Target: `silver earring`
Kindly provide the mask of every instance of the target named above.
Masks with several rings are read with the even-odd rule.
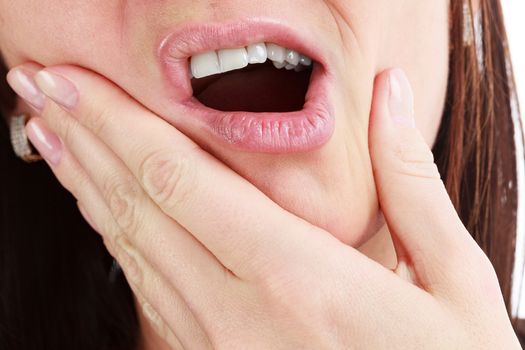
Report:
[[[10,120],[10,136],[11,142],[14,152],[17,156],[23,160],[28,163],[39,161],[43,159],[38,153],[31,145],[25,131],[25,125],[28,119],[29,119],[27,114],[21,114],[19,115],[11,116],[9,120]]]

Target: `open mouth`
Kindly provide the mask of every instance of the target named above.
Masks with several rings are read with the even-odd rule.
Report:
[[[335,121],[328,91],[332,84],[333,75],[328,73],[326,59],[323,55],[326,51],[319,48],[316,40],[303,32],[277,22],[255,19],[232,23],[218,23],[192,24],[174,32],[160,43],[160,57],[165,69],[166,77],[173,87],[172,98],[179,115],[188,116],[179,119],[177,128],[197,130],[208,133],[210,137],[207,142],[214,140],[234,149],[249,152],[274,153],[290,153],[311,151],[319,148],[327,142],[333,134]]]
[[[191,57],[190,67],[192,79],[193,96],[206,107],[221,111],[272,112],[289,112],[298,111],[303,108],[309,85],[312,69],[312,59],[305,55],[272,43],[258,43],[246,47],[211,51]]]

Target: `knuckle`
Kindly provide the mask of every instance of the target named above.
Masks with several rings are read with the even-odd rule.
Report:
[[[78,134],[81,124],[70,119],[67,119],[71,117],[65,116],[62,120],[66,119],[67,121],[57,123],[53,123],[55,130],[59,133],[61,138],[68,144],[71,144],[78,140]],[[59,112],[62,113],[64,112]]]
[[[68,164],[72,175],[70,176],[63,176],[59,178],[60,183],[76,198],[83,202],[87,196],[85,192],[87,188],[88,189],[93,188],[93,184],[92,184],[90,179],[85,172],[83,172],[79,165],[73,162],[69,162],[71,165]]]
[[[111,121],[114,117],[115,112],[106,107],[100,108],[90,108],[86,110],[83,114],[82,121],[95,135],[102,135],[106,127],[107,123]],[[114,102],[109,101],[105,101],[98,105],[103,106],[113,106]]]
[[[63,118],[67,116],[67,112],[56,104],[54,103],[46,103],[43,110],[41,111],[40,116],[45,120],[57,130],[65,125],[63,123],[58,122],[64,120]]]
[[[473,241],[464,242],[458,242],[455,248],[448,249],[447,257],[444,261],[443,268],[443,273],[449,276],[449,280],[453,282],[454,288],[451,290],[458,290],[460,295],[466,297],[471,300],[491,300],[495,302],[501,297],[501,290],[495,268],[489,258],[481,248]]]
[[[143,302],[140,302],[143,313],[146,318],[150,323],[153,328],[156,332],[158,336],[162,339],[169,345],[171,349],[183,349],[178,339],[169,327],[160,314],[150,303],[144,300]]]
[[[119,177],[117,178],[111,178],[106,180],[104,186],[104,191],[110,211],[115,221],[122,230],[128,234],[136,232],[139,228],[140,219],[138,218],[139,212],[136,208],[139,197],[139,189],[131,183],[133,183],[131,179],[123,179]]]
[[[101,223],[100,228],[102,232],[99,232],[104,236],[102,237],[107,237],[107,239],[108,243],[112,245],[115,239],[119,234],[120,230],[115,221],[111,215],[110,215]]]
[[[176,208],[184,205],[189,199],[193,189],[194,179],[195,174],[194,170],[194,160],[192,155],[175,152],[155,151],[144,157],[139,167],[139,175],[145,189],[156,203],[165,208]]]
[[[123,271],[126,276],[126,278],[138,288],[141,289],[143,288],[143,273],[142,269],[137,260],[138,253],[131,245],[125,236],[121,234],[118,234],[113,241],[112,247],[115,254],[115,257]]]
[[[499,284],[497,275],[494,266],[488,257],[480,247],[476,245],[476,247],[470,252],[468,262],[468,268],[472,276],[475,276],[483,285],[488,287],[490,285],[495,286],[499,289]]]
[[[394,158],[397,162],[397,168],[400,173],[413,177],[441,180],[441,178],[437,167],[435,163],[433,154],[419,133],[410,132],[411,130],[405,133],[401,142],[397,143],[393,150]]]
[[[326,299],[324,294],[326,286],[321,285],[317,279],[305,272],[286,268],[267,277],[263,283],[262,291],[266,300],[265,305],[269,305],[269,310],[273,315],[282,316],[290,315],[300,313],[312,314],[321,317],[326,310],[329,300]],[[294,303],[289,303],[290,300],[294,300]]]

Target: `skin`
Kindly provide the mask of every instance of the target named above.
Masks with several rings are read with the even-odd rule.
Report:
[[[49,163],[60,181],[83,203],[85,215],[104,237],[109,250],[121,263],[142,307],[162,339],[175,346],[195,342],[220,348],[236,348],[254,342],[264,348],[313,346],[381,348],[385,344],[415,345],[438,334],[453,334],[437,346],[490,344],[516,347],[516,340],[504,311],[503,301],[491,265],[459,222],[429,157],[428,145],[433,144],[444,101],[447,72],[447,1],[387,1],[265,2],[258,5],[229,1],[211,5],[203,1],[152,2],[54,1],[18,1],[1,0],[0,47],[8,65],[14,67],[27,61],[37,62],[21,69],[33,75],[44,66],[71,63],[86,69],[63,66],[53,71],[69,79],[80,99],[64,110],[49,100],[40,114],[64,141],[60,164]],[[189,20],[205,21],[280,14],[287,22],[323,38],[324,50],[338,49],[337,55],[330,55],[329,65],[342,76],[331,90],[337,118],[336,134],[323,149],[308,154],[281,156],[239,153],[215,144],[190,126],[169,102],[169,93],[154,55],[160,34]],[[129,146],[113,134],[100,132],[109,121],[89,119],[105,108],[108,96],[116,104],[102,115],[122,119],[122,127],[156,151],[170,147],[153,141],[161,135],[177,136],[179,145],[197,159],[191,174],[219,174],[211,189],[196,181],[186,203],[167,195],[163,201],[152,193],[151,183],[124,181],[138,170],[132,167],[143,158],[131,159],[119,150]],[[387,76],[377,74],[392,65],[405,69],[414,90],[414,108],[418,129],[386,123]],[[137,216],[125,223],[112,201],[119,186],[106,184],[110,178],[123,179],[125,193],[141,193],[133,201],[137,212],[150,212],[139,228]],[[408,146],[417,159],[396,161],[385,149]],[[306,291],[322,290],[336,313],[328,318],[315,302],[320,295]],[[400,317],[415,318],[410,336],[402,338],[403,329],[390,326]],[[238,203],[238,193],[254,207],[222,212],[220,203]],[[96,170],[81,149],[98,149],[103,163]],[[183,270],[171,271],[183,261],[205,270],[204,278]],[[352,320],[390,330],[377,339]],[[144,348],[159,348],[159,337],[152,335],[146,322]],[[284,318],[280,296],[297,301]],[[394,267],[394,274],[350,247],[357,247],[387,267]],[[379,209],[379,196],[389,224],[397,231],[389,233]],[[178,233],[147,240],[148,231]],[[137,131],[147,129],[146,118],[158,133],[147,136]],[[263,224],[253,215],[258,205],[266,215]],[[412,205],[430,197],[434,203],[419,209]],[[444,262],[437,257],[446,253],[462,257]],[[232,290],[219,282],[229,269],[226,280],[232,279]],[[306,310],[321,316],[309,325]],[[241,322],[251,315],[265,315],[248,324]],[[483,317],[462,311],[466,305],[478,311]],[[363,310],[381,306],[383,316]],[[193,260],[180,249],[173,254],[174,247],[185,245]],[[122,115],[142,116],[129,124]],[[471,274],[477,276],[472,286],[463,281]],[[209,216],[210,221],[192,217],[191,212]],[[204,304],[208,292],[220,298]],[[437,222],[420,223],[417,218],[436,218]],[[332,326],[347,336],[335,338]],[[422,170],[415,165],[419,160],[430,166]],[[474,291],[488,287],[489,293],[482,296]],[[228,305],[226,317],[216,305]],[[201,221],[215,223],[214,227],[198,226]],[[476,334],[488,334],[484,341],[474,339]],[[408,124],[412,125],[412,113],[404,113]],[[152,202],[167,210],[154,212]],[[45,93],[56,101],[58,96],[48,89]],[[161,169],[152,168],[150,173],[154,179]],[[382,177],[376,174],[394,174],[394,180]],[[345,285],[346,296],[335,285]],[[83,126],[74,128],[75,116]],[[207,158],[194,149],[207,150]],[[271,241],[274,252],[263,245]],[[202,250],[205,245],[217,258]],[[188,231],[172,224],[179,221]],[[34,33],[53,33],[38,38]],[[421,198],[421,192],[436,195]],[[340,266],[353,266],[352,272]],[[140,129],[125,129],[138,124]],[[30,16],[32,21],[18,20]]]
[[[77,199],[84,216],[103,237],[107,247],[120,263],[144,313],[158,335],[170,348],[259,349],[358,349],[483,348],[521,349],[508,318],[496,274],[489,260],[462,224],[448,196],[428,146],[415,125],[412,90],[404,72],[398,69],[385,71],[376,78],[370,123],[370,151],[378,194],[395,246],[398,264],[394,270],[388,269],[337,239],[330,233],[284,210],[250,183],[198,146],[190,139],[141,106],[116,86],[92,72],[71,66],[41,67],[31,64],[10,71],[8,78],[14,87],[20,74],[32,75],[41,92],[48,97],[39,112],[42,118],[33,118],[26,127],[29,138],[45,158],[60,181]],[[115,114],[123,117],[123,126],[113,123]],[[17,91],[24,97],[24,88]],[[107,100],[116,102],[108,107]]]
[[[138,101],[172,124],[212,154],[251,182],[284,208],[328,231],[349,245],[360,246],[374,235],[382,225],[371,168],[368,146],[368,123],[373,79],[378,72],[393,66],[404,68],[409,76],[416,93],[418,124],[429,144],[433,142],[439,122],[445,94],[448,62],[448,2],[410,0],[400,3],[387,0],[373,1],[268,1],[260,2],[226,1],[215,2],[191,0],[181,1],[74,1],[46,0],[44,7],[40,0],[0,1],[0,48],[10,68],[30,60],[46,66],[65,63],[71,63],[96,71],[121,87]],[[330,143],[319,152],[300,155],[279,156],[241,153],[210,142],[207,136],[184,123],[188,116],[181,116],[169,100],[170,95],[154,55],[160,36],[189,21],[233,20],[250,16],[269,16],[311,33],[327,52],[338,51],[329,55],[329,64],[340,76],[330,93],[335,106],[336,132]],[[32,21],[20,21],[28,16]]]

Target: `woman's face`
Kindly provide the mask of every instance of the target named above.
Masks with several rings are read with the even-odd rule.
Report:
[[[378,72],[391,67],[400,67],[406,71],[415,89],[417,123],[430,145],[434,141],[441,115],[447,80],[448,54],[448,1],[394,0],[330,0],[257,1],[235,0],[208,1],[200,0],[90,0],[0,0],[0,48],[9,68],[27,61],[35,61],[43,65],[74,64],[93,70],[113,81],[143,105],[190,137],[201,146],[251,182],[281,206],[316,225],[326,229],[348,244],[358,246],[376,232],[381,222],[368,149],[368,123],[374,77]],[[335,129],[329,137],[301,152],[284,152],[274,149],[272,153],[252,152],[210,135],[209,129],[185,105],[184,86],[189,86],[190,74],[176,77],[170,72],[170,55],[166,53],[167,37],[174,32],[185,32],[185,50],[196,55],[192,30],[202,28],[199,24],[223,24],[239,23],[271,23],[257,32],[257,24],[251,38],[247,33],[221,39],[221,49],[236,47],[234,40],[272,41],[282,45],[292,43],[321,59],[326,82],[319,91],[335,124]],[[201,88],[208,101],[219,99],[233,109],[240,100],[254,101],[259,111],[284,109],[292,95],[288,91],[301,91],[300,79],[271,67],[276,73],[269,70],[264,74],[247,74],[236,80],[212,83]],[[247,87],[239,89],[239,81]]]

